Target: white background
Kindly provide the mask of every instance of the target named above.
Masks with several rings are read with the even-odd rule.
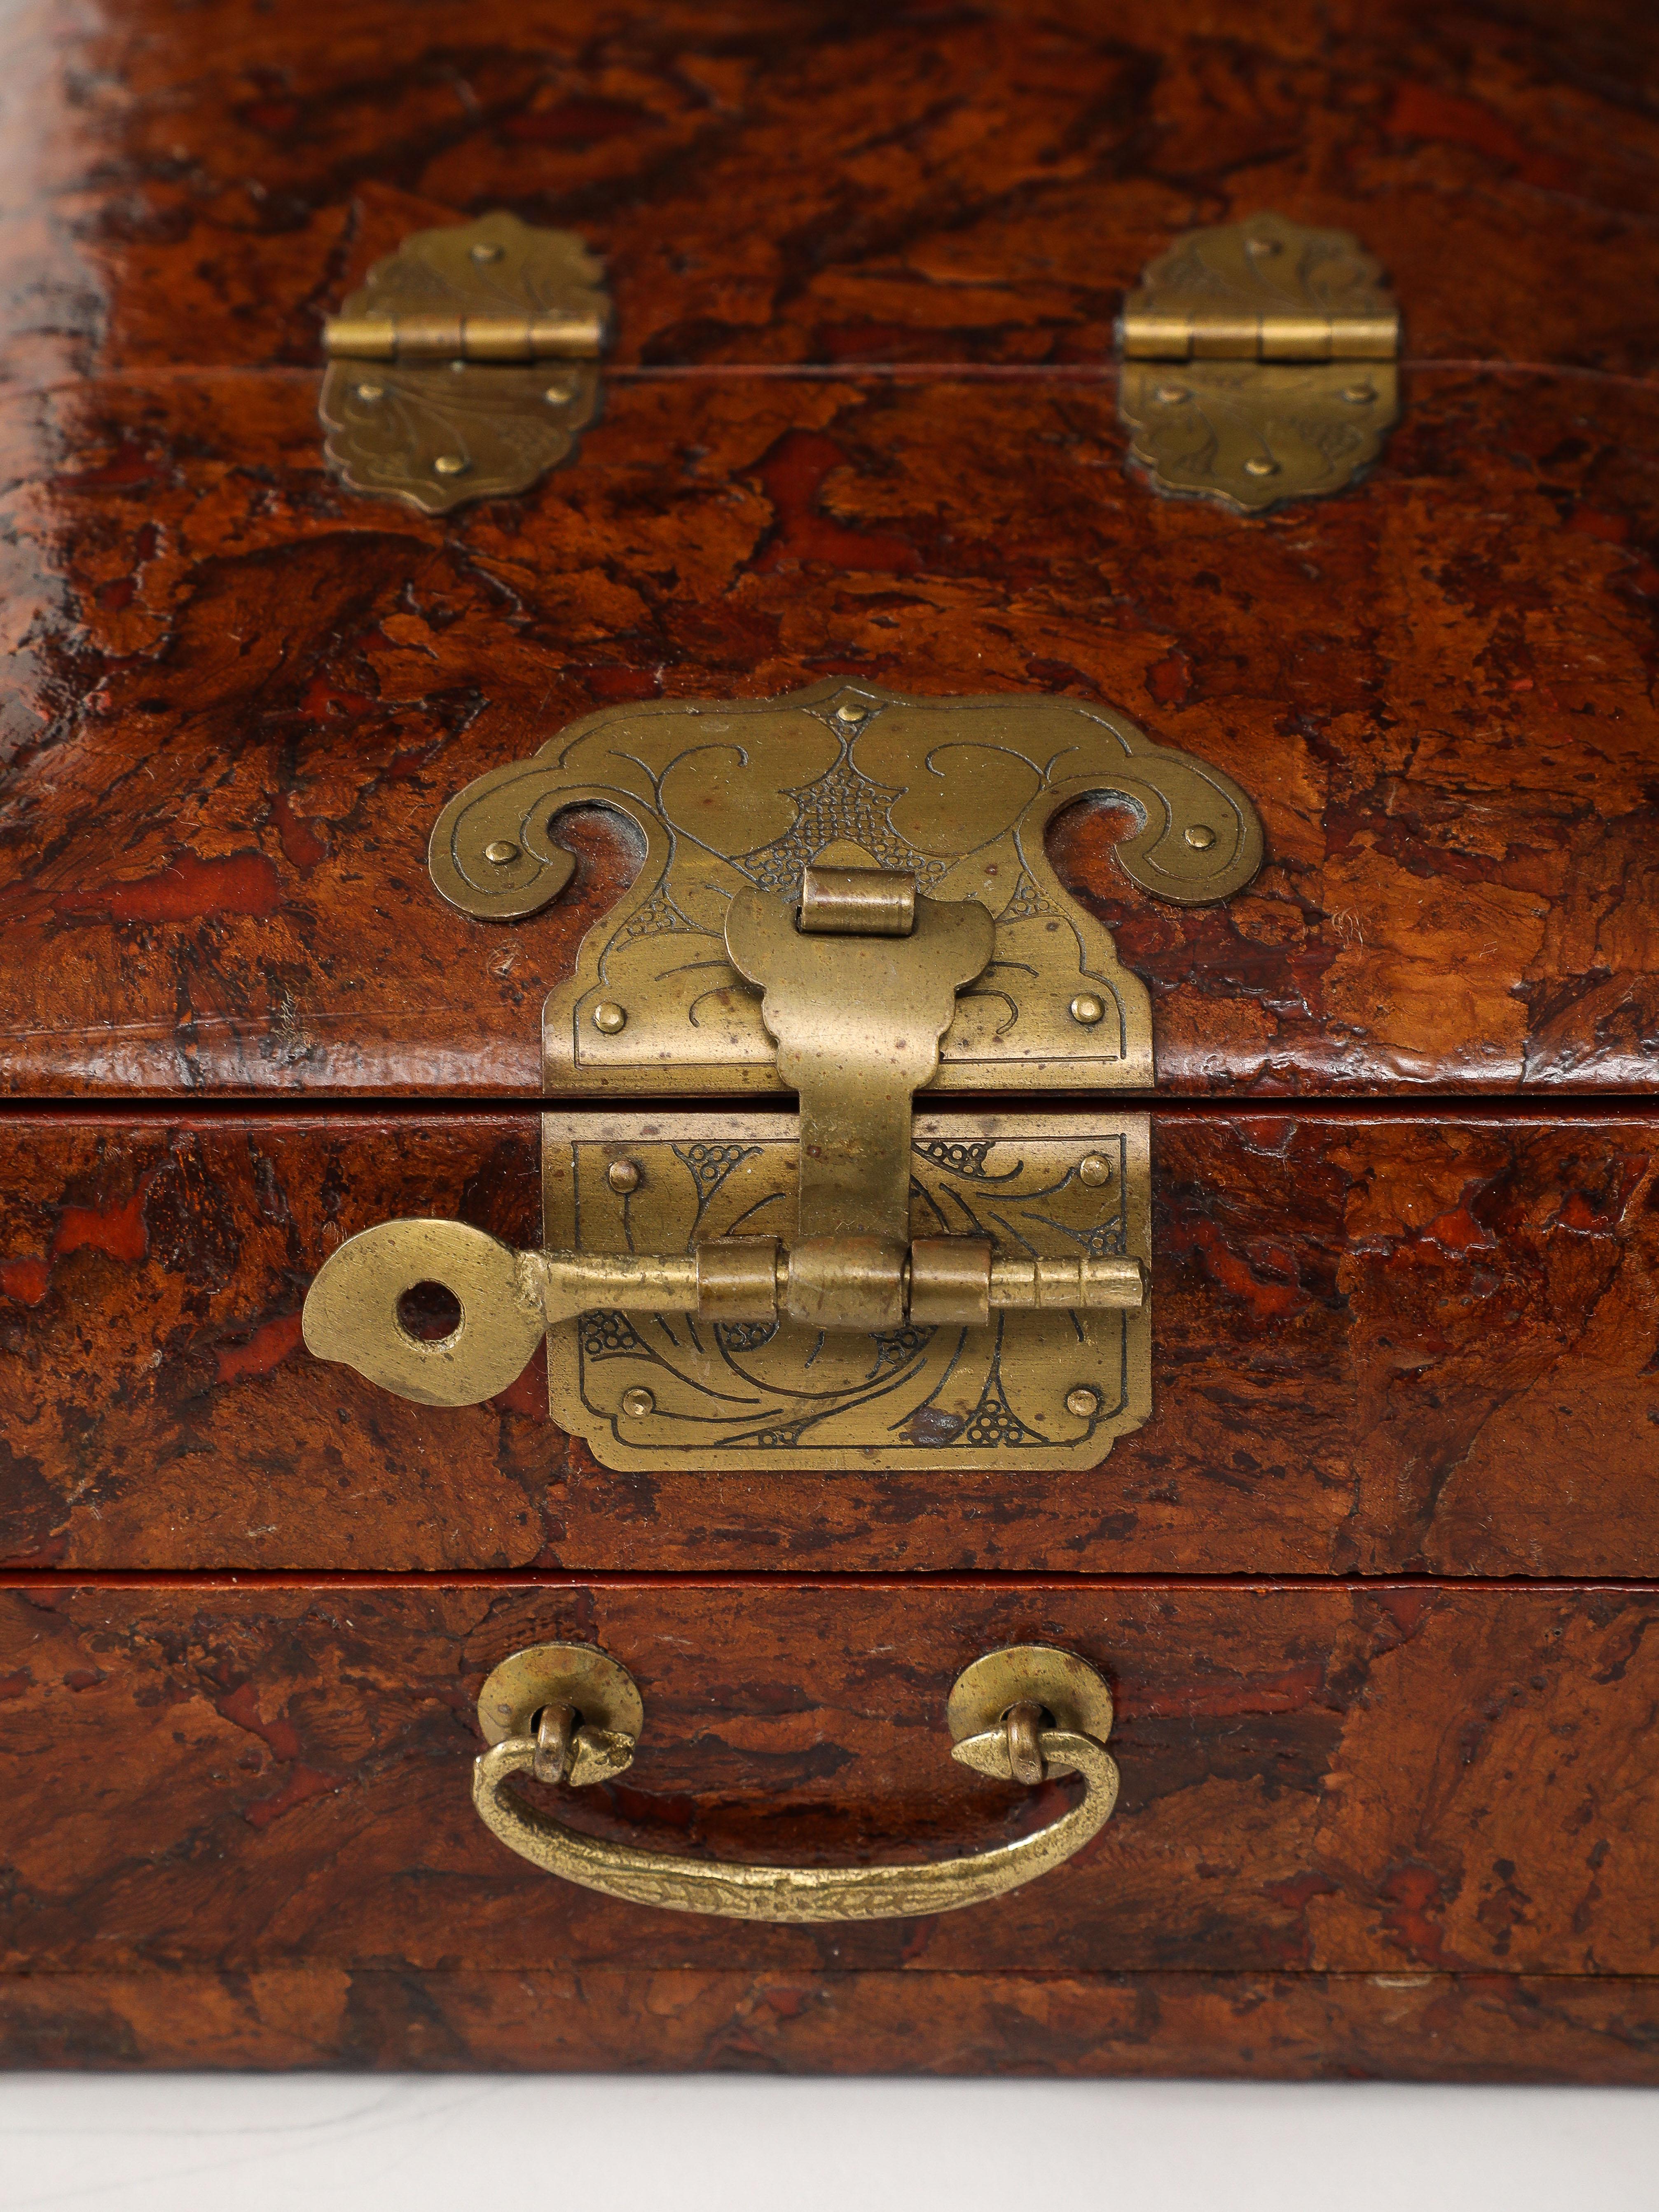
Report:
[[[0,2075],[0,2202],[9,2212],[61,2206],[154,2212],[282,2212],[350,2205],[358,2212],[488,2212],[522,2205],[617,2212],[1652,2212],[1659,2206],[1659,2090],[1464,2088],[1370,2084],[823,2081],[702,2077],[63,2075]]]

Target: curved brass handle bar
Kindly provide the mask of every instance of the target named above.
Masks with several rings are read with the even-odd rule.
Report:
[[[633,1903],[744,1919],[793,1923],[860,1920],[934,1914],[976,1904],[1020,1887],[1063,1863],[1100,1832],[1114,1809],[1119,1784],[1115,1762],[1094,1738],[1052,1727],[1037,1738],[1042,1761],[1050,1772],[1077,1772],[1086,1784],[1083,1798],[1055,1822],[1035,1833],[972,1856],[907,1866],[829,1868],[714,1863],[641,1850],[587,1837],[527,1808],[509,1787],[512,1775],[532,1769],[538,1744],[530,1735],[509,1736],[476,1759],[473,1787],[474,1808],[498,1839],[531,1863],[585,1887]],[[957,1743],[952,1755],[983,1772],[1010,1779],[1007,1734],[1000,1727]]]

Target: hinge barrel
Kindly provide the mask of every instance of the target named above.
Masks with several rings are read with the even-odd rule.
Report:
[[[1276,361],[1391,360],[1398,354],[1399,315],[1319,316],[1289,313],[1256,316],[1199,310],[1173,313],[1135,307],[1133,301],[1122,315],[1121,349],[1125,358],[1179,361],[1212,359]]]
[[[602,351],[605,333],[605,314],[596,307],[584,307],[533,314],[409,314],[331,318],[324,325],[324,347],[331,358],[413,362],[450,360],[499,363],[526,362],[545,358],[596,360]]]

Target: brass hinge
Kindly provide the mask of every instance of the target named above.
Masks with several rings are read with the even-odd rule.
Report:
[[[542,1246],[516,1252],[468,1224],[415,1218],[362,1229],[329,1258],[305,1300],[306,1343],[400,1395],[437,1406],[479,1402],[511,1384],[545,1335],[552,1417],[612,1468],[1091,1467],[1151,1412],[1151,1124],[1109,1097],[1152,1087],[1152,1003],[1098,921],[1066,892],[1044,851],[1044,831],[1060,810],[1097,793],[1125,803],[1115,853],[1126,882],[1185,905],[1226,899],[1255,877],[1263,835],[1249,798],[1218,769],[1146,737],[1111,710],[1072,699],[912,698],[838,678],[778,700],[663,701],[602,711],[457,793],[434,827],[428,865],[438,891],[479,923],[523,923],[562,894],[574,872],[557,825],[571,808],[605,807],[639,832],[642,866],[544,1007],[544,1091],[581,1104],[544,1115]],[[460,1320],[435,1342],[402,1325],[399,1301],[425,1282],[451,1292]],[[798,1112],[665,1111],[665,1098],[794,1091]],[[1030,1107],[1030,1094],[1079,1093],[1076,1111]],[[964,1111],[927,1110],[954,1091],[980,1097]]]
[[[471,223],[415,233],[375,268],[323,331],[329,362],[319,404],[328,457],[350,489],[403,499],[427,514],[443,513],[465,501],[521,492],[571,452],[577,433],[596,416],[599,393],[597,362],[608,337],[609,305],[598,263],[574,234],[535,228],[501,211]]]
[[[1240,224],[1191,232],[1146,270],[1141,289],[1127,299],[1120,325],[1121,414],[1136,433],[1131,454],[1162,492],[1214,499],[1255,514],[1285,501],[1340,490],[1376,457],[1398,413],[1399,311],[1376,264],[1348,232],[1310,229],[1268,213]]]

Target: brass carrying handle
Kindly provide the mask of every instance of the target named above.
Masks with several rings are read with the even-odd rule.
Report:
[[[954,1759],[989,1778],[1034,1786],[1054,1775],[1079,1774],[1084,1796],[1049,1826],[978,1854],[914,1865],[825,1868],[710,1863],[588,1837],[532,1808],[510,1785],[518,1773],[579,1789],[621,1773],[631,1761],[643,1721],[642,1700],[624,1668],[592,1647],[548,1644],[516,1653],[489,1676],[479,1701],[479,1718],[492,1745],[474,1761],[474,1809],[498,1838],[530,1863],[582,1887],[635,1904],[753,1920],[803,1923],[929,1915],[974,1905],[1022,1886],[1070,1858],[1103,1828],[1116,1802],[1119,1771],[1104,1747],[1113,1719],[1111,1695],[1097,1672],[1073,1655],[1048,1647],[1014,1647],[987,1654],[957,1677],[946,1707]]]

